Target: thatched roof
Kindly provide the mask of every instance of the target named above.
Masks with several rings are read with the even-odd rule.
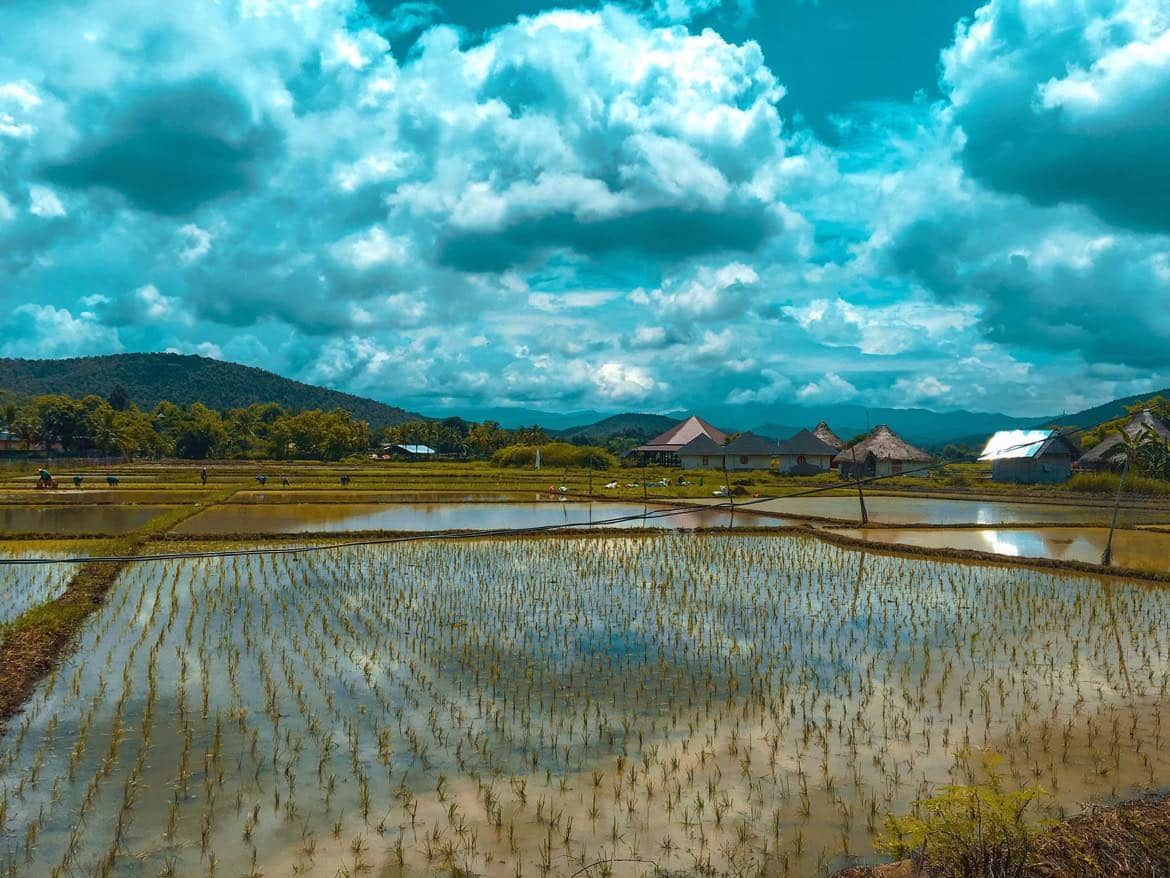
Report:
[[[834,450],[840,450],[844,444],[843,440],[833,431],[825,421],[821,421],[813,430],[813,434],[823,442],[833,447]]]
[[[885,425],[879,425],[866,437],[850,448],[841,450],[832,461],[836,464],[850,464],[856,459],[859,463],[870,453],[878,460],[884,460],[921,463],[931,462],[932,458],[928,453],[909,444]]]
[[[1121,429],[1131,439],[1135,438],[1145,430],[1150,429],[1164,441],[1170,441],[1170,427],[1162,421],[1148,409],[1135,413]],[[1082,464],[1100,463],[1109,459],[1116,448],[1123,443],[1122,437],[1117,433],[1113,433],[1084,454],[1081,459]]]
[[[814,456],[827,456],[831,457],[837,453],[838,448],[827,442],[809,430],[805,429],[799,432],[789,439],[780,443],[779,450],[782,454]],[[821,425],[828,429],[826,424]]]

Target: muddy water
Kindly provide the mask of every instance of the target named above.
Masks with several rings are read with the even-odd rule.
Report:
[[[996,500],[977,500],[866,495],[865,501],[870,521],[893,524],[925,524],[982,525],[1035,523],[1070,524],[1108,524],[1112,511],[1111,507],[1016,502]],[[810,516],[855,521],[859,520],[859,504],[856,496],[814,496],[808,497],[780,498],[755,505],[757,509],[796,516]],[[1118,523],[1154,523],[1170,521],[1170,510],[1130,509],[1122,508]]]
[[[1106,543],[1108,531],[1104,528],[970,529],[948,529],[942,530],[886,528],[882,529],[846,529],[835,532],[856,538],[918,547],[943,548],[985,552],[1011,557],[1044,558],[1099,563]],[[1115,531],[1112,546],[1113,566],[1170,573],[1170,533],[1134,530]]]
[[[286,504],[263,506],[232,504],[211,508],[181,523],[176,529],[177,533],[209,536],[237,533],[260,534],[378,530],[403,531],[488,530],[597,522],[631,516],[635,518],[613,525],[625,527],[685,528],[739,526],[776,526],[786,522],[770,517],[738,512],[733,516],[727,510],[702,510],[657,517],[666,508],[631,503],[542,501],[525,503],[415,503],[330,505],[320,504]]]
[[[154,506],[0,506],[0,533],[28,534],[33,533],[56,534],[120,534],[136,529],[160,513],[166,507]]]
[[[614,857],[613,875],[652,875],[654,866],[691,873],[808,876],[872,852],[871,835],[883,815],[972,770],[956,751],[998,750],[1010,783],[1039,783],[1051,792],[1051,813],[1170,782],[1164,717],[1170,662],[1162,633],[1170,624],[1170,591],[1018,569],[964,565],[845,551],[813,539],[662,534],[648,539],[428,542],[283,556],[154,562],[128,568],[54,679],[43,683],[18,724],[0,740],[0,792],[8,806],[0,837],[0,873],[15,875],[422,875],[449,874],[567,876],[596,861]]]

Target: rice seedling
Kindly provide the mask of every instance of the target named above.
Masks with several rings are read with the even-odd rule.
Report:
[[[665,534],[656,537],[425,542],[281,555],[166,561],[128,567],[82,634],[76,653],[48,677],[0,742],[0,874],[298,874],[426,873],[563,875],[595,863],[593,874],[649,874],[656,867],[713,874],[807,875],[871,853],[887,812],[904,813],[946,784],[977,783],[986,752],[1004,753],[1001,771],[1018,786],[1043,786],[1048,815],[1167,782],[1162,707],[1170,681],[1170,591],[1040,572],[858,554],[801,537]]]

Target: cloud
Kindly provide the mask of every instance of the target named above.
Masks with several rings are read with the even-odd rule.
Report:
[[[827,403],[847,401],[856,397],[858,393],[857,388],[846,379],[834,372],[829,372],[822,377],[804,384],[796,391],[796,395],[799,400],[806,403],[820,402]]]
[[[1053,3],[1042,0],[992,0],[959,28],[955,43],[943,54],[943,76],[953,118],[966,137],[963,164],[975,178],[996,189],[1024,195],[1037,204],[1083,203],[1108,221],[1139,229],[1170,231],[1170,162],[1170,112],[1170,19],[1161,0],[1104,0],[1092,3]]]
[[[122,106],[110,114],[84,104],[77,108],[80,115],[100,117],[83,140],[61,158],[46,165],[43,176],[52,182],[77,189],[100,187],[117,191],[135,206],[161,214],[181,215],[227,193],[244,193],[258,184],[264,164],[279,150],[281,138],[277,127],[256,118],[244,98],[229,86],[212,78],[200,78],[181,84],[138,89],[122,98]]]
[[[0,353],[8,357],[62,357],[120,352],[122,348],[117,329],[101,325],[91,312],[82,312],[75,316],[70,310],[49,305],[26,304],[15,307],[3,325],[3,342],[0,342]]]

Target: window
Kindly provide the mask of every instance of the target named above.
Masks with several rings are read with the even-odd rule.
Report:
[[[797,455],[797,465],[803,465],[806,463],[806,459],[804,455]]]
[[[892,461],[892,473],[901,473],[903,468],[902,461]]]
[[[740,456],[739,460],[740,464],[744,465],[748,464],[749,460],[750,459],[746,456]]]
[[[702,466],[709,466],[709,458],[707,455],[703,455],[701,459]]]

